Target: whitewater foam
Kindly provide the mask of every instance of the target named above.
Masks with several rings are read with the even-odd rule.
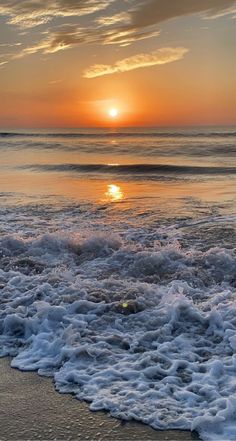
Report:
[[[105,233],[100,233],[105,214],[98,211],[90,211],[90,217],[95,216],[94,225],[86,229],[87,219],[85,211],[52,210],[54,232],[46,231],[53,227],[45,222],[41,211],[28,207],[25,214],[18,209],[12,211],[17,219],[17,213],[23,223],[27,223],[26,213],[30,214],[35,229],[16,234],[12,225],[12,230],[3,232],[0,239],[0,354],[13,356],[12,366],[25,370],[38,370],[39,374],[53,376],[56,387],[62,393],[73,392],[79,399],[88,401],[92,410],[107,409],[113,416],[127,420],[134,418],[159,429],[175,428],[197,430],[204,440],[234,440],[236,435],[235,420],[236,388],[235,384],[236,362],[236,261],[235,248],[228,249],[218,246],[204,250],[190,242],[189,246],[180,246],[186,234],[186,225],[194,229],[194,221],[179,222],[164,228],[160,226],[153,229],[136,224],[115,228],[107,223]],[[223,217],[208,218],[209,225],[222,224]],[[234,222],[232,216],[224,220]],[[74,216],[80,216],[77,224]]]

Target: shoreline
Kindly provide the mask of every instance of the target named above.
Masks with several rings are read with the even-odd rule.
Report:
[[[54,388],[52,379],[40,376],[35,372],[23,372],[10,367],[10,357],[0,358],[0,441],[29,441],[33,440],[76,441],[144,441],[185,441],[200,440],[197,434],[186,431],[173,430],[167,431],[157,431],[139,422],[126,422],[113,418],[106,412],[91,412],[87,403],[78,401],[70,394],[59,394]]]

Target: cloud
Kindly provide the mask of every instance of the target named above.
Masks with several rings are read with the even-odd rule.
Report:
[[[103,26],[110,26],[119,23],[129,22],[129,14],[126,12],[122,12],[111,16],[100,17],[96,20],[97,22],[97,23]]]
[[[106,45],[113,44],[117,44],[121,46],[127,46],[136,41],[144,40],[147,39],[158,36],[160,35],[160,31],[148,30],[146,31],[129,28],[123,28],[113,30],[109,32],[104,32],[103,30],[102,37],[102,44]]]
[[[111,26],[118,23],[123,23],[124,26],[128,26],[131,28],[138,29],[157,25],[165,21],[183,16],[199,14],[206,18],[216,18],[224,15],[236,13],[236,0],[179,0],[175,1],[159,0],[146,0],[139,3],[137,6],[137,0],[129,0],[130,8],[125,12],[98,18],[98,23],[104,26]]]
[[[81,44],[90,44],[113,45],[127,46],[133,42],[157,36],[159,35],[159,31],[146,30],[148,31],[129,29],[130,28],[122,29],[99,29],[95,28],[87,29],[75,26],[77,25],[65,24],[67,25],[60,26],[51,31],[45,32],[45,37],[34,45],[24,48],[12,58],[14,59],[21,58],[39,52],[46,54],[59,52],[59,51],[75,47]]]
[[[214,17],[230,13],[236,11],[236,4],[235,0],[179,0],[175,1],[159,0],[145,0],[140,3],[135,0],[127,0],[124,4],[128,5],[126,10],[110,16],[97,18],[97,23],[103,26],[112,26],[120,23],[132,25],[132,29],[154,25],[170,19],[190,14],[199,14],[203,13],[208,16]],[[119,6],[118,0],[18,0],[1,0],[0,5],[0,15],[9,17],[7,23],[24,28],[28,28],[48,23],[55,17],[76,17],[97,12],[103,11],[115,2]]]
[[[0,48],[6,48],[18,46],[21,46],[22,43],[1,43],[0,46]]]
[[[205,18],[213,18],[227,14],[233,14],[236,10],[236,0],[180,0],[174,1],[168,0],[143,0],[139,2],[135,0],[123,0],[123,4],[117,0],[24,0],[20,1],[12,0],[0,0],[0,15],[6,15],[9,24],[24,28],[28,28],[42,24],[48,23],[55,17],[63,18],[76,17],[97,12],[93,20],[89,19],[86,27],[68,23],[58,26],[51,26],[43,34],[40,40],[28,47],[20,48],[19,52],[10,56],[8,61],[38,53],[50,54],[78,46],[82,44],[93,44],[127,46],[137,41],[157,37],[160,32],[156,27],[162,22],[179,17],[194,14],[199,14]],[[103,16],[104,12],[111,4],[120,6],[127,5],[123,10],[112,15]]]
[[[0,7],[0,15],[7,16],[9,17],[7,24],[17,25],[22,28],[28,28],[47,23],[55,17],[70,17],[91,14],[106,9],[115,0],[43,0],[45,1],[37,0],[25,0],[21,1],[9,0],[1,0]]]
[[[86,78],[93,78],[105,75],[117,73],[130,71],[136,69],[150,66],[161,65],[176,61],[182,59],[188,51],[188,49],[182,47],[178,47],[174,48],[166,47],[168,48],[162,48],[151,53],[147,54],[138,54],[128,58],[118,61],[112,65],[100,65],[98,64],[91,67],[85,71],[83,76]]]
[[[62,83],[63,80],[61,79],[56,79],[58,80],[53,80],[48,83],[51,85],[56,85]]]
[[[203,14],[209,17],[214,17],[231,13],[236,11],[236,0],[180,0],[176,1],[156,0],[147,0],[129,11],[130,23],[136,27],[144,27],[160,23],[164,21],[183,16],[193,14]]]

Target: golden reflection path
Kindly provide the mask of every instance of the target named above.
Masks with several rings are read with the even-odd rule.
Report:
[[[120,201],[124,199],[124,194],[120,186],[113,184],[109,184],[107,187],[107,192],[106,190],[105,196],[112,202],[116,202]]]

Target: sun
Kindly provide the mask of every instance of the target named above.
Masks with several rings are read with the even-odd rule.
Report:
[[[118,112],[117,108],[111,108],[108,113],[110,114],[108,115],[112,118],[116,118],[117,117],[119,112]]]

